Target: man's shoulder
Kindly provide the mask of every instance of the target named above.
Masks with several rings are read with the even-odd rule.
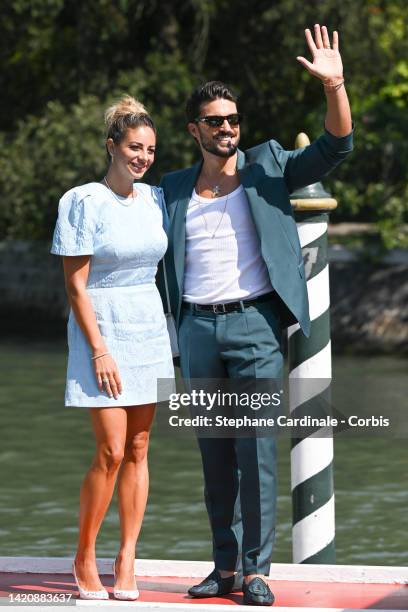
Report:
[[[249,148],[245,150],[245,154],[249,157],[255,157],[260,156],[266,153],[270,153],[273,149],[279,150],[283,148],[276,140],[272,139],[267,141],[266,141]]]
[[[245,163],[260,163],[264,162],[264,163],[268,164],[276,162],[279,157],[279,153],[283,150],[281,145],[275,140],[269,140],[251,147],[243,151]]]

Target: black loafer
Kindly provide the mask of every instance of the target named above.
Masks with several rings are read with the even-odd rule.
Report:
[[[269,606],[273,605],[275,600],[274,596],[269,587],[261,578],[255,576],[247,585],[244,580],[242,587],[242,590],[244,594],[243,603],[247,605],[260,605]]]
[[[188,591],[189,595],[196,598],[214,597],[230,593],[234,589],[235,575],[226,578],[222,578],[218,570],[214,569],[208,577],[203,580],[200,584],[192,586]]]

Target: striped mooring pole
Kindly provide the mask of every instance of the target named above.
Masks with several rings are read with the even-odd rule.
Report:
[[[305,267],[311,323],[311,333],[309,338],[305,337],[297,324],[288,328],[290,416],[313,412],[315,407],[327,403],[330,394],[331,374],[331,349],[329,308],[330,304],[327,247],[328,212],[337,207],[337,202],[325,191],[319,182],[290,195],[295,214]],[[335,564],[335,517],[333,475],[333,438],[331,429],[327,428],[291,439],[291,482],[293,517],[292,537],[293,563]],[[311,142],[303,132],[296,138],[296,148],[307,146]]]

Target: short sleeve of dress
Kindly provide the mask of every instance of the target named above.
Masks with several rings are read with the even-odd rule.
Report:
[[[59,203],[57,223],[54,232],[51,253],[56,255],[69,256],[92,255],[94,252],[94,247],[95,225],[92,212],[92,199],[87,195],[83,196],[74,189],[72,189],[63,195]]]

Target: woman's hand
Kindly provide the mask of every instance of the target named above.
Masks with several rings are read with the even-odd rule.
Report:
[[[114,360],[110,354],[106,352],[106,354],[93,360],[98,387],[101,392],[105,391],[110,398],[113,396],[116,400],[122,392],[122,385],[118,369]]]
[[[338,34],[335,30],[333,34],[332,49],[326,26],[320,27],[317,23],[314,27],[314,39],[309,29],[305,29],[305,35],[310,51],[312,55],[313,63],[300,56],[296,58],[311,74],[317,77],[326,85],[335,86],[343,81],[343,67],[338,44]]]

